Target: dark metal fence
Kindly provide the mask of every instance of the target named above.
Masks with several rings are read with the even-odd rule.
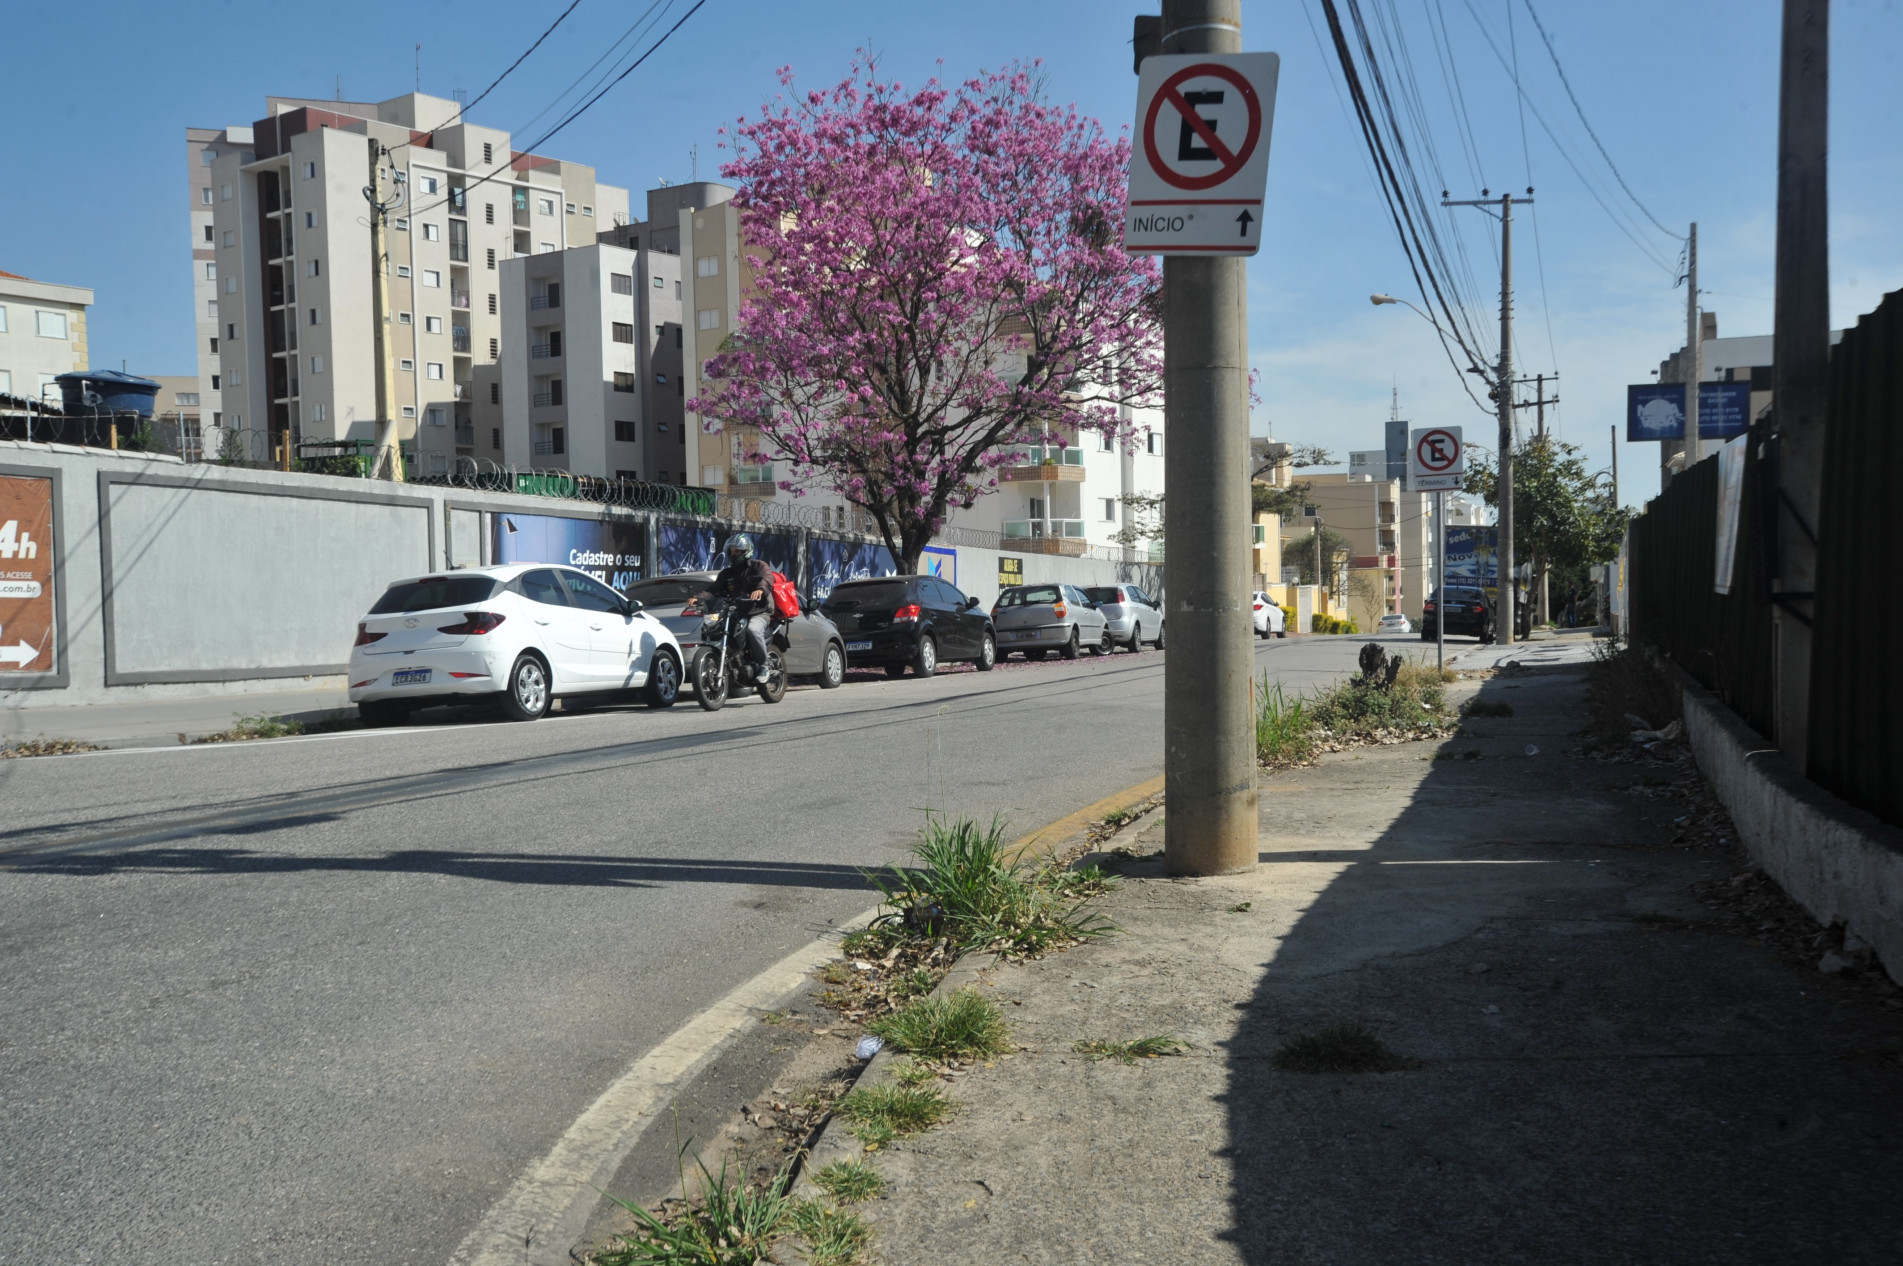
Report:
[[[1889,648],[1903,613],[1903,591],[1892,577],[1898,535],[1891,521],[1897,470],[1903,469],[1903,290],[1861,320],[1832,353],[1815,602],[1807,610],[1814,621],[1808,776],[1843,799],[1894,823],[1903,824],[1903,672]],[[1677,476],[1630,528],[1631,635],[1676,662],[1767,738],[1775,734],[1773,584],[1777,571],[1775,525],[1777,442],[1769,418],[1754,425],[1748,438],[1731,593],[1722,596],[1714,590],[1719,496],[1718,461],[1708,460]],[[1790,603],[1791,619],[1804,618],[1807,603]]]
[[[1848,332],[1834,351],[1826,432],[1812,666],[1809,776],[1836,794],[1892,823],[1903,824],[1903,671],[1893,650],[1903,599],[1896,577],[1898,472],[1903,470],[1903,292],[1898,290]]]

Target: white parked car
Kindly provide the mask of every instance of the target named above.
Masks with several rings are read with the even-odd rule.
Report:
[[[1381,615],[1375,631],[1378,634],[1410,634],[1414,631],[1411,623],[1404,614],[1395,613]]]
[[[639,691],[650,707],[668,708],[676,701],[682,680],[682,652],[676,639],[663,623],[591,576],[572,568],[539,564],[517,564],[428,575],[393,582],[358,625],[349,665],[349,697],[369,726],[400,724],[418,707],[493,699],[512,720],[536,720],[547,713],[555,697],[607,697],[614,692]]]
[[[1285,616],[1281,607],[1262,591],[1252,593],[1252,616],[1255,635],[1262,638],[1274,637],[1286,637]]]

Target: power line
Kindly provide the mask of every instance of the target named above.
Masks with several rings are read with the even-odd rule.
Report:
[[[1624,192],[1653,225],[1666,235],[1682,241],[1684,237],[1663,225],[1637,197],[1625,180],[1592,126],[1571,86],[1558,57],[1553,43],[1530,0],[1525,0],[1528,11],[1548,51],[1560,80],[1582,124]]]
[[[485,98],[531,55],[578,6],[581,0],[572,0],[569,5],[532,44],[470,102],[458,105],[452,116],[451,120],[425,134],[432,138],[436,132],[457,122]],[[405,142],[392,149],[400,149],[413,142]]]
[[[664,11],[672,6],[673,0],[654,0],[619,37],[586,69],[578,75],[535,114],[514,129],[515,133],[524,133],[546,115],[557,108],[583,81],[588,79],[606,61],[622,56],[622,45],[632,40],[637,41],[653,23],[657,9]],[[591,85],[583,94],[594,89]]]
[[[1512,55],[1512,74],[1515,85],[1527,185],[1530,190],[1534,184],[1530,161],[1530,149],[1525,118],[1525,98],[1521,86],[1517,50],[1517,34],[1513,16],[1512,0],[1506,0],[1509,42]],[[1552,332],[1550,307],[1543,267],[1543,248],[1536,204],[1532,213],[1532,224],[1535,243],[1537,272],[1539,276],[1543,319],[1549,344],[1549,356],[1557,374],[1559,370],[1555,339]]]

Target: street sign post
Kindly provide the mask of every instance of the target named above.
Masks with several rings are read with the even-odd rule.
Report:
[[[1465,455],[1462,427],[1438,427],[1413,430],[1410,438],[1408,484],[1411,491],[1431,491],[1435,492],[1436,580],[1436,634],[1437,668],[1444,669],[1444,654],[1446,591],[1446,534],[1445,492],[1461,488],[1465,472]]]
[[[1191,54],[1150,55],[1141,66],[1124,243],[1126,251],[1145,254],[1254,255],[1258,250],[1279,58],[1275,53]]]

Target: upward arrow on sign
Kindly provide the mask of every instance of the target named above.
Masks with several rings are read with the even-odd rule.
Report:
[[[1254,218],[1246,208],[1235,218],[1240,226],[1239,236],[1246,237],[1249,229],[1249,225],[1253,222]]]

